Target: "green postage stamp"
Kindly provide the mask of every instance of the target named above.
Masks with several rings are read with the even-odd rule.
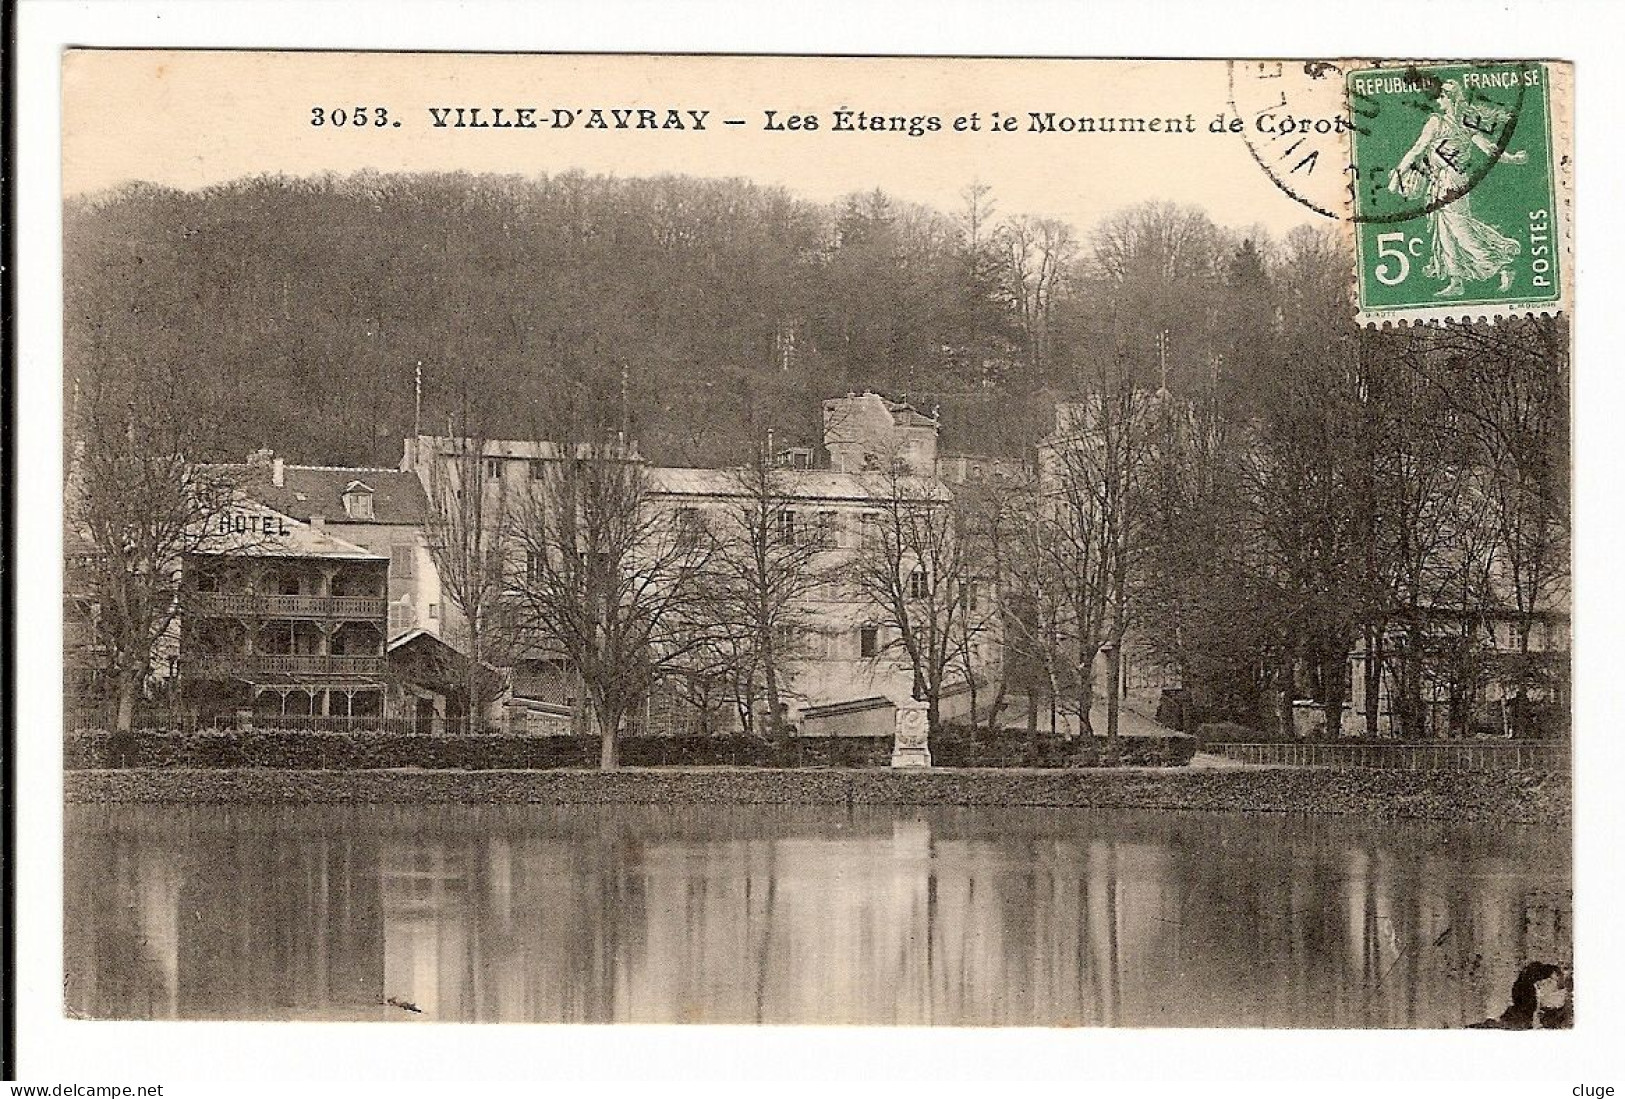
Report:
[[[1553,104],[1567,104],[1566,87],[1554,94],[1553,79],[1568,80],[1568,66],[1513,61],[1359,68],[1346,75],[1351,118],[1357,289],[1361,320],[1372,322],[1503,316],[1565,309],[1571,277],[1566,247],[1568,158],[1566,119],[1554,120]]]

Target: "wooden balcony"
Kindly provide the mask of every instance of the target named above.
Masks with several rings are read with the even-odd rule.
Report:
[[[182,657],[181,673],[196,676],[240,675],[251,677],[263,675],[327,676],[381,676],[386,670],[386,657],[379,655],[351,655],[211,654],[193,658]]]
[[[291,595],[195,593],[188,598],[188,605],[194,614],[201,616],[294,619],[381,619],[387,615],[387,601],[379,597],[353,596],[301,596]]]

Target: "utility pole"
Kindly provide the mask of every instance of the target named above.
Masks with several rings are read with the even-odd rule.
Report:
[[[1115,758],[1117,746],[1119,715],[1120,654],[1116,643],[1109,639],[1100,647],[1107,660],[1108,693],[1107,700],[1107,738],[1108,752]]]
[[[422,390],[422,373],[423,363],[419,359],[416,363],[415,376],[414,432],[413,430],[414,439],[421,434]]]
[[[620,375],[621,420],[620,429],[620,441],[624,445],[629,433],[629,367],[623,359]]]

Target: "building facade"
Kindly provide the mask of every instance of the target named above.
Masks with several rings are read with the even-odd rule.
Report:
[[[807,735],[861,735],[890,733],[894,706],[913,697],[915,676],[894,622],[853,579],[853,568],[899,485],[922,505],[945,506],[953,496],[937,472],[937,421],[901,403],[866,392],[823,402],[825,469],[806,447],[785,450],[771,476],[776,537],[806,551],[796,557],[819,576],[798,595],[793,633],[777,639],[791,655],[781,664],[781,698],[788,724]],[[645,471],[646,503],[673,525],[699,524],[727,540],[730,518],[752,490],[741,470],[651,466],[630,446],[608,459],[635,462]],[[521,512],[548,478],[548,466],[564,460],[557,444],[490,439],[481,443],[480,472],[487,494],[507,502],[491,514]],[[540,705],[551,728],[561,707],[580,711],[584,695],[559,659],[522,654],[515,660],[512,706]],[[421,435],[407,441],[402,468],[416,474],[426,495],[454,492],[467,462],[464,439]],[[943,691],[942,717],[957,717],[968,709],[967,665],[992,670],[1000,660],[995,630],[979,636]],[[696,719],[671,698],[652,697],[646,709],[629,720],[654,729],[695,727]],[[700,726],[721,729],[738,725],[738,714],[701,714]],[[992,599],[991,584],[981,598]]]
[[[1418,615],[1417,629],[1390,629],[1379,639],[1357,641],[1349,659],[1349,693],[1343,733],[1360,735],[1373,726],[1381,736],[1519,736],[1546,739],[1567,737],[1571,702],[1569,614],[1560,605],[1547,605],[1526,616],[1504,609],[1431,608]],[[1301,725],[1312,731],[1325,721],[1315,705],[1305,704],[1298,715]],[[1368,677],[1367,670],[1374,662],[1380,674]],[[1375,697],[1367,684],[1377,684]]]
[[[321,519],[327,534],[388,559],[387,624],[391,639],[417,628],[440,634],[444,600],[427,540],[427,502],[422,484],[412,473],[397,469],[295,465],[262,450],[234,475],[245,494],[272,510],[306,524]]]
[[[320,517],[305,523],[246,498],[239,505],[210,519],[217,526],[205,552],[187,553],[182,562],[178,653],[175,667],[184,704],[200,720],[285,718],[378,717],[384,716],[389,559],[331,535]]]

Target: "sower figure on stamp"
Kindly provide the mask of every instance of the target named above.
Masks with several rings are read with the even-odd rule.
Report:
[[[1467,281],[1481,281],[1498,277],[1500,291],[1509,289],[1513,276],[1512,265],[1522,250],[1519,242],[1473,216],[1469,192],[1475,181],[1466,172],[1473,146],[1494,158],[1499,148],[1483,133],[1464,122],[1465,98],[1457,81],[1447,80],[1441,86],[1437,110],[1429,116],[1417,140],[1388,178],[1389,190],[1415,199],[1425,188],[1431,210],[1428,220],[1432,236],[1431,257],[1423,272],[1431,278],[1448,280],[1436,297],[1461,297]],[[1527,151],[1501,153],[1499,162],[1521,164],[1527,160]],[[1488,108],[1475,110],[1495,111],[1497,124],[1504,124],[1505,112]]]

